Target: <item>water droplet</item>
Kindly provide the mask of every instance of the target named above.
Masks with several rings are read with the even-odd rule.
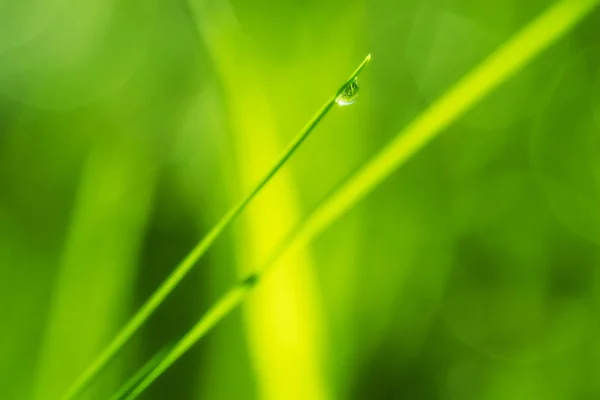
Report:
[[[336,103],[341,106],[345,106],[353,104],[356,100],[358,96],[359,87],[357,78],[356,78],[346,86],[341,93],[336,99]]]

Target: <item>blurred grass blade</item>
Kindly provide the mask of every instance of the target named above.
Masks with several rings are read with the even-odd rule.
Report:
[[[169,350],[173,347],[169,345],[161,349],[142,366],[129,380],[125,382],[117,392],[112,396],[111,396],[110,400],[118,400],[122,399],[134,389],[138,383],[152,371],[166,355],[168,350]]]
[[[130,306],[132,294],[129,289],[134,281],[138,252],[152,207],[158,170],[155,166],[160,159],[155,145],[139,133],[143,126],[131,125],[125,130],[100,138],[93,145],[83,168],[61,260],[53,286],[53,292],[39,355],[32,400],[58,399],[72,381],[104,345],[106,338],[119,327],[123,316],[120,311]],[[119,364],[108,376],[101,387],[95,388],[91,396],[102,397],[112,393],[118,385],[113,386],[123,364]]]
[[[363,198],[399,167],[451,124],[463,115],[488,94],[520,70],[529,62],[564,35],[594,8],[600,0],[563,0],[553,5],[458,82],[426,110],[412,121],[407,127],[400,131],[390,143],[352,176],[305,220],[285,252],[290,254],[293,249],[302,246],[320,233]]]
[[[462,116],[479,101],[513,75],[572,28],[597,5],[599,0],[563,0],[552,6],[502,46],[481,64],[465,76],[446,93],[401,131],[396,136],[386,147],[351,177],[340,189],[335,191],[304,223],[290,247],[302,245],[316,236],[380,184],[387,177],[452,123]]]
[[[322,107],[307,124],[293,139],[273,166],[244,199],[231,209],[224,216],[209,232],[173,271],[137,312],[115,338],[72,386],[63,399],[72,399],[81,393],[85,388],[102,370],[125,344],[145,322],[156,309],[174,289],[222,233],[244,210],[253,199],[271,179],[315,128],[326,114],[335,104],[336,99],[344,90],[360,73],[372,58],[369,54],[357,68],[348,79]]]
[[[284,256],[290,255],[324,230],[340,216],[351,208],[401,165],[445,128],[455,121],[491,91],[517,72],[544,50],[565,34],[593,9],[599,0],[564,0],[552,6],[511,39],[460,81],[429,108],[398,134],[394,140],[329,197],[302,223],[289,240],[285,242],[261,271],[248,277],[228,291],[196,324],[175,346],[153,371],[145,377],[126,399],[134,399],[140,394],[196,342],[216,325],[219,321],[244,300],[245,296],[271,267]]]

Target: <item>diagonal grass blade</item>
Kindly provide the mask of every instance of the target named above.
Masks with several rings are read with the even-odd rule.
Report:
[[[563,36],[594,8],[600,0],[562,0],[550,7],[466,76],[396,136],[394,140],[321,204],[298,228],[273,256],[260,272],[251,275],[236,285],[220,298],[184,337],[177,343],[173,349],[138,385],[126,399],[130,400],[136,398],[195,343],[214,327],[223,318],[244,300],[246,296],[265,274],[283,257],[291,255],[293,251],[304,245],[332,224],[336,219],[349,210],[413,155],[484,97],[516,73],[543,51]]]
[[[72,399],[79,395],[110,361],[152,314],[156,309],[175,288],[222,233],[246,208],[254,198],[293,154],[336,103],[336,99],[361,72],[371,59],[371,55],[368,55],[357,68],[350,77],[322,107],[306,125],[292,140],[272,167],[247,196],[229,211],[225,215],[196,246],[171,273],[159,287],[142,306],[99,356],[75,382],[69,389],[63,399]]]

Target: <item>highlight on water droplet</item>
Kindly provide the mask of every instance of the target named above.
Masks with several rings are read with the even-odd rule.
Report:
[[[357,100],[359,88],[358,83],[358,79],[354,78],[343,90],[336,99],[336,103],[341,106],[345,106],[353,104]]]

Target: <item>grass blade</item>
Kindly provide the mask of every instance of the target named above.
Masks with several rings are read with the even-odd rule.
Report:
[[[154,369],[165,356],[167,352],[173,346],[169,345],[160,350],[152,357],[132,376],[127,380],[113,396],[111,396],[110,400],[120,400],[122,399],[135,388],[138,383]]]
[[[244,210],[247,206],[285,163],[315,128],[327,113],[335,104],[335,100],[343,91],[361,72],[371,59],[371,55],[368,55],[348,79],[322,107],[299,133],[295,136],[279,158],[271,168],[246,197],[226,213],[224,217],[220,220],[173,271],[130,320],[114,339],[71,387],[64,397],[65,400],[72,399],[79,395],[87,386],[103,369],[174,289],[223,232]]]
[[[33,393],[29,398],[33,400],[59,399],[72,380],[103,347],[107,336],[120,327],[122,310],[132,303],[132,295],[129,289],[134,281],[139,246],[142,241],[152,207],[158,171],[156,167],[159,153],[156,145],[139,134],[144,126],[132,127],[101,138],[93,144],[83,166],[63,253],[53,285],[53,292],[40,348],[35,381],[32,385]],[[113,392],[120,368],[120,361],[118,367],[109,373],[105,385],[94,389],[90,395],[101,398]]]
[[[248,293],[281,258],[291,254],[320,233],[374,189],[381,182],[444,129],[460,117],[486,95],[513,75],[572,28],[597,5],[598,0],[564,0],[553,5],[501,47],[486,60],[467,75],[423,113],[397,135],[395,139],[319,206],[278,250],[259,273],[251,275],[228,291],[216,303],[177,344],[174,348],[146,378],[128,395],[127,400],[135,399],[197,341],[209,331],[236,306],[242,303]]]
[[[136,387],[125,399],[128,400],[136,398],[141,393],[159,376],[167,369],[196,342],[199,338],[203,336],[209,331],[222,319],[237,306],[242,303],[246,295],[256,282],[254,279],[248,280],[232,289],[223,296],[208,311],[201,319],[182,339],[177,342],[173,348],[161,361]]]

